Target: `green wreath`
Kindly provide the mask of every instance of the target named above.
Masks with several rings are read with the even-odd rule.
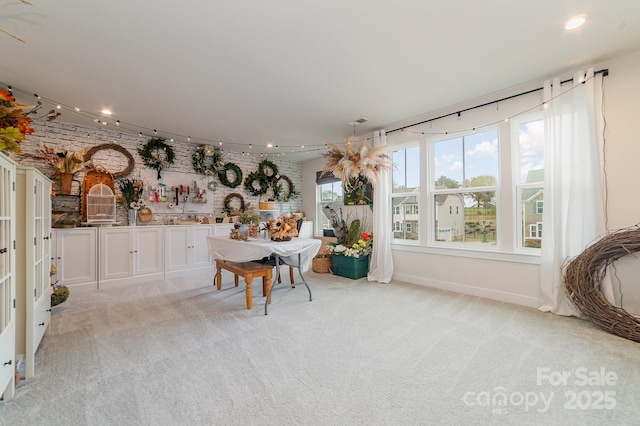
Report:
[[[222,184],[228,187],[233,188],[238,186],[242,183],[243,175],[242,171],[238,165],[229,162],[225,164],[218,172],[218,177]],[[236,177],[233,182],[229,181],[227,171],[231,170],[235,173]]]
[[[244,182],[244,186],[246,191],[255,196],[261,196],[267,193],[270,184],[268,176],[263,174],[258,171],[254,171],[248,175]],[[257,180],[259,186],[257,189],[254,184]]]
[[[277,201],[288,202],[298,196],[298,194],[293,183],[290,178],[284,175],[281,175],[274,181],[273,186],[274,196]],[[288,192],[285,193],[282,184],[278,183],[282,180],[286,181],[288,185]]]
[[[209,145],[201,145],[196,150],[192,157],[192,161],[193,167],[196,173],[210,176],[219,171],[223,164],[222,161],[222,154],[219,148]],[[204,162],[210,159],[210,165]]]
[[[137,150],[143,161],[146,166],[157,170],[157,180],[161,179],[161,173],[162,169],[173,163],[175,158],[175,154],[171,146],[165,143],[165,138],[152,138],[142,147]]]
[[[240,206],[239,211],[244,213],[245,209],[245,204],[244,199],[241,194],[237,193],[230,193],[225,197],[224,202],[224,207],[223,209],[227,214],[231,215],[232,211],[231,202],[232,199],[239,199],[240,201]]]
[[[258,172],[263,175],[267,177],[268,182],[271,183],[278,177],[278,166],[268,159],[264,159],[259,163],[258,168]],[[271,173],[268,173],[266,169],[270,169]]]

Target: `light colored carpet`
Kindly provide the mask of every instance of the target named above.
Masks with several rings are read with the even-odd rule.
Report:
[[[53,310],[51,330],[37,352],[36,377],[18,385],[14,399],[0,403],[0,423],[4,425],[318,425],[553,424],[640,424],[640,345],[599,330],[586,321],[541,313],[535,310],[398,282],[385,285],[309,272],[308,277],[315,299],[310,303],[304,286],[277,289],[267,317],[260,291],[254,291],[254,308],[246,310],[244,290],[226,282],[222,291],[216,291],[206,275],[72,295],[68,301]],[[538,385],[538,368],[554,377],[564,372],[571,374],[563,385],[544,379]],[[594,382],[602,370],[618,379]],[[583,384],[582,373],[592,379],[591,384]]]

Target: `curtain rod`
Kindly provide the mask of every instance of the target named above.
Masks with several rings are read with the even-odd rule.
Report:
[[[490,105],[511,99],[543,90],[543,87],[538,88],[527,91],[478,105],[470,107],[454,112],[443,115],[416,123],[391,130],[385,132],[388,134],[408,128],[427,123],[451,116],[456,115],[460,115],[461,113]],[[608,69],[603,69],[594,72],[594,74],[602,74],[605,78],[609,73]],[[573,78],[561,81],[561,84],[564,84],[573,81]]]

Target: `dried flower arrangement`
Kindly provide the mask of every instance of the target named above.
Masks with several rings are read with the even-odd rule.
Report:
[[[324,154],[326,162],[321,174],[324,174],[330,171],[337,177],[341,179],[346,190],[350,191],[355,182],[357,183],[360,176],[365,177],[375,188],[379,173],[384,170],[388,170],[392,168],[393,164],[390,157],[385,152],[387,146],[372,147],[368,141],[361,142],[359,146],[355,147],[351,140],[347,140],[344,146],[344,151],[339,147],[332,143],[326,143],[330,150]]]

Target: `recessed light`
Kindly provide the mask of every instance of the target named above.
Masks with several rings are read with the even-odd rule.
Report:
[[[572,30],[577,28],[581,26],[585,23],[587,18],[587,14],[581,14],[575,16],[571,18],[566,22],[564,26],[565,30]]]

